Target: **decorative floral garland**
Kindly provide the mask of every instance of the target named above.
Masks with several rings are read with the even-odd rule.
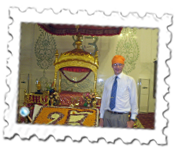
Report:
[[[71,125],[91,126],[98,126],[98,119],[99,113],[98,109],[92,108],[77,108],[55,107],[42,107],[37,115],[33,121],[33,124],[46,124]]]

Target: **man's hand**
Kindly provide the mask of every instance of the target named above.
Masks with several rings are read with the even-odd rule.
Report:
[[[100,120],[99,126],[102,127],[103,127],[103,119],[101,117]]]
[[[127,122],[127,128],[132,128],[134,124],[134,121],[131,120]]]

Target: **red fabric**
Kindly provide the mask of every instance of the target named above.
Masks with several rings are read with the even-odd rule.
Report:
[[[81,107],[83,106],[85,102],[84,97],[89,96],[90,93],[86,92],[88,93],[74,92],[67,91],[63,91],[58,95],[60,95],[60,99],[61,105],[66,106],[70,106],[72,104],[79,103],[80,108]]]
[[[75,81],[71,80],[68,76],[67,77],[63,70],[63,68],[59,70],[62,72],[62,73],[66,78],[68,80],[71,82],[76,83],[82,82],[85,78],[86,79],[91,72],[90,68],[89,71],[86,75],[87,76],[85,76],[81,79],[77,81]],[[78,67],[77,66],[77,68],[78,68]],[[72,71],[73,71],[73,70],[72,69]]]
[[[89,72],[90,70],[91,69],[80,67],[66,67],[61,69],[65,71],[76,72]]]
[[[79,33],[83,35],[100,36],[106,36],[119,35],[122,29],[122,27],[117,27],[101,26],[93,26],[83,25],[79,26],[78,31],[78,33],[75,25],[68,25],[52,24],[38,24],[39,26],[47,32],[54,35],[75,35]]]

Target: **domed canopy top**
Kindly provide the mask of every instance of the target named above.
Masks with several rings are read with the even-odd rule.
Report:
[[[98,57],[97,50],[94,57],[88,52],[85,51],[80,48],[81,44],[82,44],[80,40],[81,35],[79,34],[78,33],[77,38],[78,38],[76,42],[77,48],[74,49],[61,54],[59,58],[58,57],[58,52],[57,50],[55,55],[56,57],[54,64],[55,65],[59,65],[59,64],[64,67],[73,67],[71,66],[81,67],[80,63],[80,61],[82,65],[83,61],[85,63],[90,63],[92,65],[96,66],[98,68],[99,66],[98,61]],[[90,68],[87,66],[82,66],[85,68]],[[71,61],[76,62],[73,64],[69,62],[73,62]],[[65,63],[67,64],[62,65],[60,64]],[[79,62],[79,63],[77,62],[78,60]]]
[[[80,49],[73,49],[75,50],[64,52],[66,53],[62,53],[57,61],[55,61],[54,65],[59,64],[70,61],[80,61],[90,63],[93,65],[95,65],[98,69],[99,64],[98,66],[98,63],[95,63],[95,58],[88,52],[84,51]],[[72,64],[68,64],[65,66],[67,66],[71,67],[72,65]],[[80,67],[76,65],[76,64],[72,66],[75,66]],[[88,69],[88,66],[87,67]]]

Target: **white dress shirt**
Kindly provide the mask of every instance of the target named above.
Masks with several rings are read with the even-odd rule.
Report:
[[[131,111],[131,119],[136,119],[137,113],[138,115],[137,97],[137,90],[135,80],[131,77],[123,73],[121,73],[118,75],[117,82],[117,88],[116,99],[115,103],[116,103],[115,107],[112,111],[118,112],[122,112],[127,113]],[[112,88],[114,81],[116,75],[113,75],[113,76],[107,79],[104,86],[104,89],[101,102],[100,114],[100,118],[103,118],[105,111],[106,110],[111,110],[109,106],[110,105],[110,101]]]

